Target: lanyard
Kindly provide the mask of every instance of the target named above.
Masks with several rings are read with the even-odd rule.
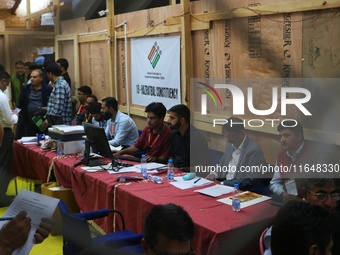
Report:
[[[151,149],[152,147],[156,142],[163,132],[165,128],[164,124],[161,132],[160,132],[154,140],[150,146],[151,136],[151,132],[149,133],[148,140],[148,146],[149,144],[148,148]]]

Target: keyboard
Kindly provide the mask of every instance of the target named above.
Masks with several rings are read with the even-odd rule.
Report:
[[[132,156],[116,155],[112,156],[115,158],[113,159],[128,160],[126,161],[140,162],[141,160],[141,158],[136,157]]]

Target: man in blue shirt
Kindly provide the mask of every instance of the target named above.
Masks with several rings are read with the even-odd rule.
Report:
[[[135,123],[128,115],[124,114],[118,110],[118,104],[117,100],[113,97],[107,97],[102,100],[101,113],[103,114],[104,118],[107,122],[105,132],[109,140],[109,144],[116,147],[118,146],[129,147],[134,144],[137,140],[139,136],[137,127]]]

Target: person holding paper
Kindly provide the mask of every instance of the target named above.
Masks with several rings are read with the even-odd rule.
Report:
[[[12,130],[13,126],[18,120],[18,116],[11,111],[7,96],[3,94],[10,82],[11,77],[6,71],[2,70],[0,73],[0,121],[3,126],[3,136],[2,145],[0,148],[0,206],[7,206],[11,203],[13,198],[6,195],[8,185],[12,176],[11,170],[12,166],[13,152],[13,140],[14,136]]]
[[[27,215],[26,211],[20,211],[13,220],[8,221],[0,230],[0,255],[9,255],[13,253],[17,249],[21,247],[26,243],[31,226],[31,219]],[[42,218],[39,227],[38,227],[34,236],[36,244],[42,243],[48,236],[51,231],[53,227],[54,221],[49,218]]]

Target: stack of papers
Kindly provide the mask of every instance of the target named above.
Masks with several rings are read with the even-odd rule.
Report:
[[[63,125],[55,125],[50,128],[47,130],[51,131],[55,133],[64,134],[81,134],[85,132],[84,129],[84,127],[79,125],[75,126]]]
[[[196,192],[210,196],[215,197],[216,197],[233,192],[234,188],[229,186],[221,185],[215,185],[210,187],[198,190],[193,191]]]
[[[212,181],[202,178],[197,177],[190,180],[185,181],[182,176],[178,177],[175,177],[175,181],[171,182],[168,182],[172,185],[182,190],[196,187],[211,184],[212,182]]]
[[[36,136],[32,136],[28,137],[23,137],[20,139],[18,141],[23,144],[35,144],[36,142]]]

